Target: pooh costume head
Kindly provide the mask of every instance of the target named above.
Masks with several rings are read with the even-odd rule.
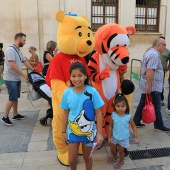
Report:
[[[56,20],[59,22],[57,34],[57,44],[60,52],[56,54],[50,64],[47,72],[46,79],[47,84],[51,87],[52,95],[53,117],[52,123],[53,133],[53,140],[55,145],[57,149],[57,157],[61,164],[68,165],[68,145],[62,141],[62,131],[64,110],[60,109],[60,105],[64,91],[70,86],[70,80],[69,69],[71,65],[76,62],[79,62],[85,65],[87,73],[90,74],[88,67],[84,58],[89,53],[93,50],[95,45],[94,40],[93,34],[90,27],[89,23],[85,17],[73,16],[65,15],[63,11],[59,11],[56,15]],[[82,153],[81,151],[78,153]]]
[[[94,37],[87,19],[85,16],[80,17],[76,16],[71,16],[65,15],[63,11],[59,11],[56,15],[56,19],[59,23],[57,37],[57,41],[58,47],[60,51],[66,54],[73,55],[78,55],[79,57],[83,57],[91,52],[94,48]]]
[[[95,40],[95,48],[96,52],[97,53],[93,54],[92,58],[89,63],[89,67],[91,72],[91,74],[90,78],[92,81],[93,86],[97,89],[105,103],[105,104],[102,108],[103,123],[102,128],[103,126],[103,136],[107,135],[106,136],[108,139],[109,129],[109,124],[111,116],[111,115],[113,111],[112,103],[115,95],[120,88],[120,78],[119,73],[121,72],[125,72],[127,68],[127,64],[129,61],[129,57],[130,55],[128,50],[127,47],[129,44],[129,35],[133,35],[136,31],[134,27],[132,26],[125,27],[118,24],[113,23],[109,23],[105,25],[104,25],[97,30],[94,36]]]

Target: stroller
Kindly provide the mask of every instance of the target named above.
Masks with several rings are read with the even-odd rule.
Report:
[[[46,115],[46,116],[40,119],[41,126],[42,125],[47,125],[47,119],[50,118],[52,119],[53,117],[52,103],[51,96],[51,91],[50,87],[46,84],[45,78],[40,74],[36,72],[32,72],[28,74],[29,83],[32,85],[32,91],[29,91],[28,89],[28,98],[31,102],[32,101],[36,100],[42,97],[43,98],[47,100],[50,106],[51,107],[47,110]]]

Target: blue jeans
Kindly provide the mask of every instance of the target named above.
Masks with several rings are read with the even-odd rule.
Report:
[[[168,80],[169,85],[169,89],[168,100],[168,108],[170,111],[170,80]]]
[[[156,121],[154,123],[154,127],[158,129],[160,129],[164,128],[164,126],[162,118],[161,107],[162,107],[161,100],[161,92],[153,91],[152,93],[151,91],[152,101],[155,107],[156,119]],[[141,98],[137,108],[133,119],[136,125],[139,124],[142,118],[142,110],[145,104],[145,102],[146,94],[141,94]]]

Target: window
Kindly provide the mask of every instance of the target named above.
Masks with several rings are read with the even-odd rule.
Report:
[[[136,0],[135,20],[135,26],[137,31],[140,32],[159,32],[159,28],[160,10],[160,0]]]
[[[118,0],[92,0],[92,5],[91,14],[92,12],[91,19],[91,23],[92,31],[94,31],[94,32],[100,27],[103,25],[104,25],[111,22],[117,23],[118,21]]]

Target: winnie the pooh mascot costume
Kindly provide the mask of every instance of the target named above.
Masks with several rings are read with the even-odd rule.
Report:
[[[93,86],[97,89],[101,96],[104,101],[105,105],[102,107],[103,125],[102,134],[108,138],[108,134],[109,124],[111,116],[111,114],[113,111],[112,103],[115,95],[120,88],[120,80],[119,73],[126,70],[128,61],[129,61],[129,52],[127,48],[126,48],[129,44],[129,35],[133,35],[135,32],[135,28],[132,26],[124,27],[120,25],[113,23],[109,23],[99,28],[96,32],[94,36],[95,40],[95,48],[96,52],[92,57],[90,60],[88,65],[91,71],[91,78]]]
[[[65,15],[63,11],[59,11],[56,15],[56,19],[59,23],[57,35],[57,43],[60,53],[56,54],[49,67],[47,72],[46,81],[48,85],[50,85],[52,92],[53,119],[52,122],[53,136],[53,140],[58,152],[57,155],[59,162],[64,165],[68,165],[68,148],[66,144],[62,140],[62,123],[64,111],[60,109],[60,104],[64,90],[70,86],[69,75],[69,69],[72,63],[76,62],[80,62],[85,65],[89,75],[90,72],[83,57],[90,53],[94,48],[94,37],[87,19],[84,16],[82,17]]]

